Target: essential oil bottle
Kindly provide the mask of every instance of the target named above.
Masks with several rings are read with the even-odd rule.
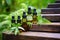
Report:
[[[16,21],[14,16],[12,16],[11,25],[12,27],[15,26]]]
[[[17,21],[17,26],[21,26],[21,21],[20,16],[18,16]]]
[[[31,7],[28,7],[27,17],[27,21],[30,22],[31,22],[33,18],[32,17]]]
[[[26,31],[30,30],[29,29],[28,24],[27,26],[27,21],[26,16],[27,18],[26,13],[27,12],[23,12],[22,21],[22,26],[25,30]]]
[[[33,24],[37,24],[37,14],[36,9],[33,9],[33,22],[32,20]]]
[[[18,16],[17,23],[21,23],[21,18],[22,17]]]

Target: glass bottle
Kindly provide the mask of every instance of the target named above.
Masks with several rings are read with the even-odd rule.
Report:
[[[33,22],[32,20],[33,24],[37,24],[37,14],[36,9],[33,9]]]
[[[26,17],[27,17],[25,12],[23,12],[22,21],[22,26],[25,30],[26,31],[30,30],[29,29],[28,24],[27,26],[27,21]]]
[[[11,27],[14,27],[16,22],[15,18],[16,17],[12,16],[11,25]]]
[[[20,16],[18,16],[17,23],[20,23],[21,25],[21,21]]]
[[[33,20],[32,15],[31,8],[29,6],[27,14],[27,20],[28,22],[32,22],[32,18]]]

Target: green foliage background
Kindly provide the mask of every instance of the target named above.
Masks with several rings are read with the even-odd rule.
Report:
[[[0,0],[0,40],[3,40],[1,39],[2,35],[2,32],[7,29],[9,29],[11,25],[10,21],[11,19],[12,14],[13,15],[17,17],[17,15],[18,15],[22,16],[22,12],[25,11],[27,11],[28,6],[31,6],[33,8],[31,9],[36,8],[38,13],[38,17],[39,23],[43,23],[50,22],[46,19],[44,19],[39,15],[41,14],[41,10],[42,8],[46,8],[48,5],[48,3],[54,3],[56,1],[54,0]],[[16,17],[16,19],[17,19],[17,18]]]

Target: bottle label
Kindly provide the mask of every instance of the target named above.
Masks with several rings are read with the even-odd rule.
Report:
[[[27,21],[32,21],[32,19],[33,19],[31,15],[28,15],[27,17]]]
[[[26,19],[23,19],[23,22],[26,22]]]
[[[36,14],[35,16],[34,14],[33,18],[37,18]]]

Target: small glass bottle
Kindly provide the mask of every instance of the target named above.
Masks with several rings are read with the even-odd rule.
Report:
[[[22,26],[25,30],[26,31],[30,30],[29,29],[28,24],[27,26],[27,21],[26,17],[27,17],[25,12],[23,12],[22,21]]]
[[[19,15],[17,21],[17,26],[21,26],[21,20]]]
[[[20,29],[21,25],[21,18],[22,17],[18,16],[17,23],[18,28],[21,33],[22,31],[22,29]]]
[[[29,6],[27,14],[27,20],[28,22],[32,22],[32,18],[33,20],[32,15],[31,8]]]
[[[20,16],[18,16],[17,23],[20,23],[21,25],[21,21]]]
[[[11,25],[11,27],[14,27],[16,22],[15,18],[16,17],[12,16]]]
[[[32,20],[33,24],[37,24],[37,13],[35,8],[33,11],[33,22]]]

